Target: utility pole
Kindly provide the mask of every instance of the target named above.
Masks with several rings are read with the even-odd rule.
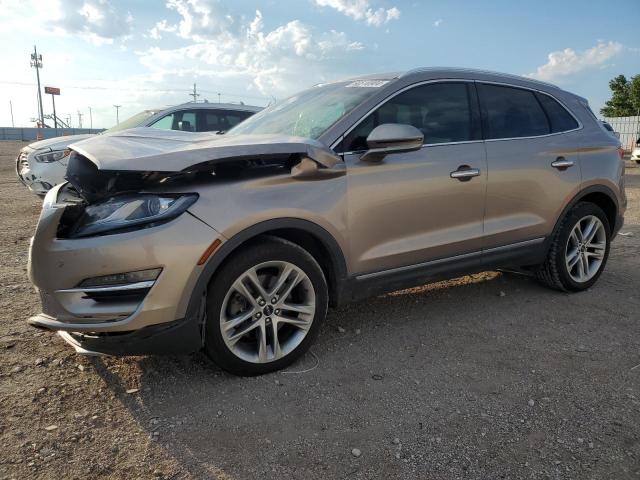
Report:
[[[77,128],[82,128],[82,118],[83,114],[79,111],[77,113],[78,117],[78,121],[79,127]]]
[[[193,93],[188,94],[193,97],[193,102],[196,103],[197,101],[197,97],[198,97],[201,95],[197,93],[196,84],[195,82],[193,85]]]
[[[92,122],[92,108],[90,107],[88,107],[89,111],[90,119],[90,129],[93,129]]]
[[[66,115],[67,124],[70,128],[71,126],[71,124],[72,116],[69,114]]]
[[[10,111],[11,117],[12,127],[15,127],[14,122],[13,111],[12,106],[12,102],[11,100],[9,101],[10,107]]]
[[[218,103],[221,103],[221,93],[216,94],[218,95]]]
[[[120,109],[121,105],[113,105],[116,109],[116,116],[117,124],[119,124],[119,107]]]
[[[44,124],[44,116],[42,102],[41,89],[40,84],[39,69],[42,68],[42,54],[38,55],[37,50],[34,44],[34,53],[31,54],[31,61],[30,65],[36,69],[37,81],[37,94],[39,113],[39,121],[41,126],[45,125]]]

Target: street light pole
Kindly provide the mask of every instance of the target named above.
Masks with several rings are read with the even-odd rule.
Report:
[[[113,105],[116,109],[116,116],[117,124],[119,124],[119,107],[120,109],[121,105]]]
[[[92,122],[92,108],[90,107],[88,107],[89,111],[90,119],[90,129],[93,129]]]

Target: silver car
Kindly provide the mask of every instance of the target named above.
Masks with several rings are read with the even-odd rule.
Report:
[[[247,105],[203,103],[185,103],[175,107],[145,110],[101,133],[102,134],[111,134],[135,127],[147,127],[195,132],[214,131],[227,131],[253,114],[261,110],[261,108]],[[83,135],[63,136],[34,142],[22,148],[16,160],[16,173],[21,182],[37,195],[44,196],[51,187],[63,182],[66,170],[70,144],[92,137],[92,133]]]
[[[316,86],[260,112],[222,136],[137,128],[72,144],[66,182],[48,192],[30,250],[30,277],[42,296],[42,313],[28,320],[32,326],[55,331],[82,353],[133,354],[193,352],[202,349],[222,368],[240,375],[257,375],[285,367],[306,351],[319,331],[328,307],[433,280],[501,267],[522,269],[552,288],[567,292],[583,291],[595,283],[605,267],[612,239],[621,227],[626,206],[623,162],[617,153],[618,141],[604,130],[584,99],[550,84],[514,76],[463,69],[418,69],[406,73],[378,75]]]

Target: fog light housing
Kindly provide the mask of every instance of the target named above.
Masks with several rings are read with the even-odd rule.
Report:
[[[162,268],[155,268],[153,269],[143,270],[123,273],[113,274],[103,276],[88,278],[82,281],[78,286],[78,288],[101,287],[132,284],[142,282],[155,281],[162,270]]]

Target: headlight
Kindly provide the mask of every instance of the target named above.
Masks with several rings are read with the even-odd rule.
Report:
[[[126,195],[113,197],[103,202],[87,206],[74,226],[69,236],[73,238],[108,234],[150,227],[170,220],[180,215],[197,200],[198,194],[144,194]]]
[[[64,150],[59,150],[48,152],[40,153],[35,155],[34,157],[37,162],[45,163],[49,163],[61,160],[69,155],[70,151],[68,148]]]

